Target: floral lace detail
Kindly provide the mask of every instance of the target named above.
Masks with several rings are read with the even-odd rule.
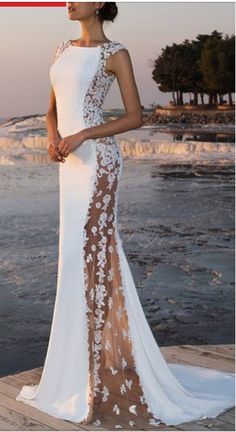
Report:
[[[118,42],[113,41],[104,44],[100,47],[98,64],[96,72],[89,89],[86,94],[84,104],[84,110],[83,115],[86,122],[86,127],[98,124],[104,123],[102,115],[102,109],[105,98],[115,78],[115,73],[108,74],[106,70],[106,61],[109,56],[113,55],[122,49],[126,49],[123,45]]]
[[[57,60],[68,46],[70,45],[70,42],[68,41],[63,41],[59,43],[58,43],[54,51],[53,58],[53,62],[54,64]]]
[[[87,345],[89,365],[88,376],[88,410],[85,418],[79,423],[84,424],[91,423],[96,426],[106,425],[109,419],[109,429],[130,429],[142,425],[148,428],[164,423],[160,418],[156,418],[151,412],[145,397],[135,361],[135,353],[130,332],[127,307],[122,277],[119,253],[119,247],[122,243],[118,230],[118,193],[123,164],[121,153],[114,136],[110,136],[91,140],[96,150],[96,170],[94,174],[92,191],[83,233],[84,295],[86,310],[85,328],[87,332]],[[99,46],[97,69],[85,95],[83,106],[83,115],[85,127],[91,126],[103,123],[102,110],[104,100],[116,75],[106,72],[106,59],[120,50],[126,48],[118,42],[112,41]],[[54,57],[56,61],[69,45],[71,41],[64,41],[57,46]]]

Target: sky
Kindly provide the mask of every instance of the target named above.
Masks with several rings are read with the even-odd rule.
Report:
[[[56,45],[63,40],[80,38],[80,21],[69,21],[66,7],[0,7],[0,52],[1,64],[0,95],[1,99],[0,110],[0,117],[6,117],[46,113],[48,106],[50,85],[49,71]],[[157,84],[152,80],[152,63],[161,53],[163,48],[174,43],[181,43],[186,39],[193,40],[199,34],[210,34],[215,30],[231,36],[235,32],[234,11],[235,7],[234,2],[117,2],[118,14],[114,22],[104,23],[103,28],[107,39],[118,41],[124,45],[130,53],[134,74],[142,105],[149,108],[152,103],[166,105],[171,99],[171,94],[159,92]],[[104,103],[104,109],[117,108],[124,108],[117,81],[115,79]],[[189,101],[189,95],[185,95],[185,101]]]

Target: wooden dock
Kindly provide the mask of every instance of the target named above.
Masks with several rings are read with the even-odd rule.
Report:
[[[89,425],[78,426],[78,423],[59,419],[42,412],[35,408],[15,400],[20,388],[26,384],[38,384],[42,371],[42,367],[0,378],[0,431],[14,430],[23,431],[28,430],[41,431],[60,430],[58,431],[97,430],[110,430],[109,427],[105,428],[97,427]],[[173,363],[182,363],[200,366],[217,369],[229,372],[235,372],[235,363],[234,356],[235,350],[234,345],[204,345],[200,346],[188,345],[178,345],[180,346],[161,347],[161,351],[167,361]],[[157,427],[151,426],[145,429],[140,425],[138,430],[151,430],[190,431],[207,431],[211,430],[218,431],[235,431],[235,419],[234,408],[232,408],[216,418],[201,420],[182,424],[177,426]],[[133,431],[138,429],[131,428]],[[140,422],[136,421],[137,425]]]

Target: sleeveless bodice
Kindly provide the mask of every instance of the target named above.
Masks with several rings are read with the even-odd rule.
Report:
[[[108,74],[105,69],[106,65],[106,59],[121,49],[126,49],[123,45],[116,41],[110,41],[96,47],[87,47],[73,46],[69,40],[60,42],[55,50],[54,61],[50,69],[50,78],[56,99],[58,123],[58,131],[62,137],[77,132],[84,127],[88,127],[104,123],[103,116],[103,103],[111,85],[115,78],[115,74],[110,72]]]

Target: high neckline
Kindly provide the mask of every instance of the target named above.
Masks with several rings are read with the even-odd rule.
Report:
[[[90,49],[95,49],[99,48],[104,45],[111,43],[113,41],[108,41],[101,43],[96,46],[85,46],[73,45],[72,41],[70,38],[69,41],[70,46],[77,48]]]

